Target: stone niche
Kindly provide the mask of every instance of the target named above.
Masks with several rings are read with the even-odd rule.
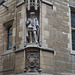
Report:
[[[40,34],[40,2],[42,1],[38,0],[26,0],[26,35],[25,33],[26,37],[26,44],[31,44],[36,43],[34,44],[39,44],[40,40],[40,36],[39,38]]]
[[[36,48],[27,48],[25,52],[26,54],[26,65],[25,63],[26,67],[25,68],[27,72],[38,72],[40,68],[40,49]]]

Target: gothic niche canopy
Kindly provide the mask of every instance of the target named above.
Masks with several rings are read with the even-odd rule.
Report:
[[[40,5],[40,0],[26,0],[26,5],[28,10],[30,10],[31,7],[34,7],[36,11]]]
[[[40,34],[39,36],[40,32],[40,16],[39,18],[40,12],[40,0],[26,0],[26,37],[27,43],[32,43],[39,44],[39,40]]]

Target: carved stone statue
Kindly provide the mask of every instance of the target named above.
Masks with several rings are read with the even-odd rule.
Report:
[[[35,16],[35,12],[31,12],[30,15],[30,19],[29,17],[26,24],[27,30],[27,39],[29,40],[29,44],[30,43],[36,42],[34,43],[38,44],[39,34],[39,25],[37,17]]]

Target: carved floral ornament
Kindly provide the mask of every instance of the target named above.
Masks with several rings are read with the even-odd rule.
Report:
[[[36,11],[40,5],[40,0],[26,0],[26,5],[28,10],[30,10],[31,7],[34,7]]]

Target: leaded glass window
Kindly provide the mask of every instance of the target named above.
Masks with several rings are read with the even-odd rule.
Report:
[[[72,33],[72,50],[75,50],[75,12],[71,11],[71,21]]]
[[[8,45],[7,48],[9,51],[12,47],[12,27],[9,27],[8,30],[8,39],[7,37],[8,41]]]

